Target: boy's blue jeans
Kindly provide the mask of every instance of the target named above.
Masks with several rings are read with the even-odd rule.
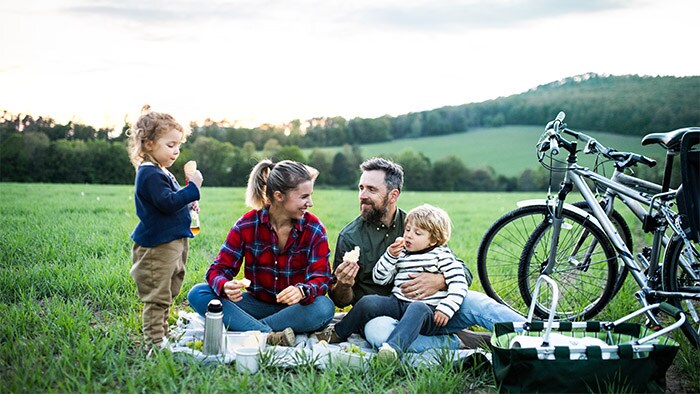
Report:
[[[359,333],[366,323],[378,316],[388,316],[399,320],[386,341],[391,347],[403,353],[407,351],[419,334],[430,335],[452,333],[467,327],[460,327],[456,325],[441,327],[435,326],[434,317],[435,306],[429,305],[423,302],[413,302],[401,300],[394,296],[365,295],[358,302],[342,320],[335,325],[336,334],[343,339],[354,333]]]
[[[264,332],[281,331],[290,326],[297,333],[311,332],[316,331],[327,325],[333,318],[335,309],[332,301],[326,296],[317,296],[313,303],[306,305],[297,304],[291,305],[267,303],[256,299],[247,292],[243,292],[243,299],[235,303],[223,297],[218,297],[207,283],[201,283],[194,286],[188,294],[188,300],[193,309],[201,315],[205,316],[208,303],[212,300],[218,298],[223,304],[223,323],[228,330],[237,331],[243,331],[258,330]]]
[[[495,322],[521,322],[526,320],[524,316],[499,303],[482,293],[470,290],[462,303],[460,311],[451,318],[445,328],[479,326],[492,331]],[[386,316],[380,316],[367,323],[365,327],[365,336],[368,342],[377,348],[387,340],[399,321]],[[435,348],[442,348],[459,349],[460,342],[456,335],[441,335],[429,336],[419,335],[413,343],[408,348],[408,352],[420,352]],[[459,330],[451,330],[455,332]]]

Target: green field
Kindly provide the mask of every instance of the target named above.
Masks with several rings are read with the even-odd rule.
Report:
[[[498,128],[481,128],[462,133],[433,137],[395,140],[390,142],[361,145],[363,157],[381,156],[385,154],[394,154],[406,149],[412,149],[422,153],[434,163],[438,159],[453,155],[461,158],[467,167],[479,167],[492,166],[497,174],[512,176],[518,175],[526,168],[538,168],[535,153],[535,146],[544,128],[537,126],[506,126]],[[603,144],[621,151],[631,151],[659,159],[663,158],[664,152],[659,146],[641,146],[641,138],[636,136],[626,136],[615,134],[577,130],[593,136]],[[337,147],[323,149],[331,154],[336,153],[342,149]],[[308,149],[304,151],[307,156],[312,150]]]
[[[0,317],[0,392],[244,392],[268,393],[427,392],[496,392],[491,372],[472,370],[456,372],[448,365],[443,368],[417,369],[402,365],[394,369],[371,368],[363,377],[342,368],[321,371],[310,366],[288,369],[271,367],[253,376],[239,375],[232,366],[207,367],[196,363],[182,364],[166,352],[148,360],[141,338],[140,305],[134,283],[129,276],[131,242],[128,236],[136,223],[131,186],[33,184],[0,183],[0,257]],[[475,253],[481,237],[492,221],[515,206],[519,199],[539,197],[533,194],[407,192],[401,196],[401,206],[407,210],[426,201],[446,209],[454,222],[452,247],[466,262],[476,276]],[[187,309],[186,295],[193,284],[202,281],[205,271],[220,247],[230,227],[245,210],[243,203],[244,190],[240,188],[206,188],[202,190],[201,210],[202,232],[192,241],[185,283],[175,309]],[[357,195],[355,191],[316,190],[313,210],[327,226],[332,248],[339,230],[358,213]],[[700,390],[697,375],[700,358],[697,351],[685,350],[676,358],[677,370],[674,379],[682,380],[693,391]],[[637,307],[631,295],[634,287],[628,287],[606,310],[601,318],[619,317]],[[477,280],[471,288],[481,289]]]

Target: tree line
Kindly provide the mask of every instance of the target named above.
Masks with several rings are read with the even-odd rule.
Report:
[[[28,127],[21,132],[7,130],[7,122],[0,124],[0,181],[27,182],[115,184],[133,184],[134,169],[128,158],[126,139],[73,139],[61,138],[53,140],[32,122],[31,118],[24,118]],[[287,159],[306,163],[318,169],[320,173],[316,183],[322,187],[355,188],[359,173],[359,165],[364,158],[358,145],[345,145],[342,150],[332,155],[320,149],[314,149],[307,157],[298,146],[283,146],[273,138],[266,142],[262,151],[257,150],[254,143],[249,141],[240,146],[195,133],[193,138],[184,145],[177,162],[170,169],[180,181],[184,179],[183,166],[186,161],[193,159],[197,160],[199,169],[205,174],[207,186],[245,186],[250,169],[262,158],[271,158],[275,161]],[[520,177],[499,176],[490,168],[471,169],[466,167],[459,157],[447,157],[433,162],[416,150],[407,150],[390,157],[404,166],[406,174],[406,189],[412,190],[487,191],[541,190],[546,187],[547,175],[543,170],[538,171],[528,170]]]
[[[316,118],[303,122],[297,119],[282,125],[265,124],[255,128],[241,128],[224,121],[207,120],[202,125],[192,124],[192,133],[173,171],[181,180],[182,163],[195,157],[210,186],[244,186],[251,167],[261,158],[289,159],[308,163],[321,171],[317,184],[338,187],[354,187],[359,173],[358,165],[363,159],[360,145],[403,138],[414,138],[464,132],[472,128],[508,125],[542,125],[560,110],[567,111],[567,120],[575,120],[578,128],[639,135],[654,131],[666,131],[681,127],[700,124],[700,77],[670,77],[606,76],[586,74],[536,87],[525,93],[483,102],[447,107],[392,117],[388,115],[373,119],[332,117]],[[120,130],[98,129],[78,123],[58,124],[51,118],[14,114],[4,111],[0,120],[0,181],[126,184],[133,182],[134,171],[128,159],[125,132],[130,126],[125,123]],[[403,165],[406,171],[406,187],[410,190],[489,191],[542,190],[550,183],[549,174],[542,170],[526,170],[518,177],[508,177],[497,174],[490,168],[467,168],[460,158],[448,157],[432,162],[417,150],[395,152],[391,158]],[[302,148],[317,148],[342,145],[342,150],[332,156],[321,149],[313,149],[306,158]]]

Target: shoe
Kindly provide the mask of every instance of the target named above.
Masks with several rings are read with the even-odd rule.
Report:
[[[164,337],[162,341],[156,343],[152,343],[150,348],[147,354],[146,358],[149,359],[155,356],[155,354],[163,351],[164,350],[170,350],[168,337]]]
[[[295,345],[296,340],[294,331],[289,327],[280,332],[273,332],[269,334],[266,341],[268,345],[275,346],[283,346],[290,347]]]
[[[394,349],[389,345],[387,343],[383,343],[379,349],[376,356],[379,362],[390,362],[398,359],[398,354],[395,349]]]
[[[324,341],[329,344],[340,343],[344,341],[339,337],[337,335],[335,331],[334,326],[331,325],[323,329],[322,331],[311,334],[311,337],[317,339],[319,342]]]
[[[491,333],[487,332],[477,332],[465,329],[456,333],[461,342],[460,349],[476,349],[482,347],[490,347]]]

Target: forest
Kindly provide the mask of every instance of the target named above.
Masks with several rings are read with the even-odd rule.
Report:
[[[566,118],[581,129],[640,136],[650,132],[669,131],[677,128],[700,125],[700,77],[636,76],[609,76],[589,73],[538,86],[522,93],[477,103],[443,107],[414,113],[368,119],[364,118],[321,117],[302,121],[297,119],[281,125],[264,124],[254,128],[239,128],[227,120],[207,120],[199,124],[191,123],[192,134],[183,148],[179,163],[196,158],[209,186],[243,186],[252,165],[263,157],[302,161],[319,169],[322,173],[317,182],[322,187],[354,187],[359,172],[358,165],[363,159],[361,144],[468,132],[476,128],[512,125],[543,125],[561,110],[571,115]],[[111,184],[133,183],[134,171],[127,154],[126,132],[131,125],[125,123],[119,130],[99,129],[76,123],[58,124],[48,116],[16,114],[3,111],[0,120],[0,181]],[[446,157],[433,162],[416,150],[396,152],[391,158],[404,165],[407,176],[406,188],[410,190],[483,191],[521,191],[542,190],[549,183],[549,173],[527,169],[519,176],[509,177],[497,174],[490,167],[468,168],[459,157]],[[316,148],[342,146],[341,150],[332,155]],[[176,164],[171,171],[181,180],[181,165]],[[307,157],[301,149],[312,149]]]

